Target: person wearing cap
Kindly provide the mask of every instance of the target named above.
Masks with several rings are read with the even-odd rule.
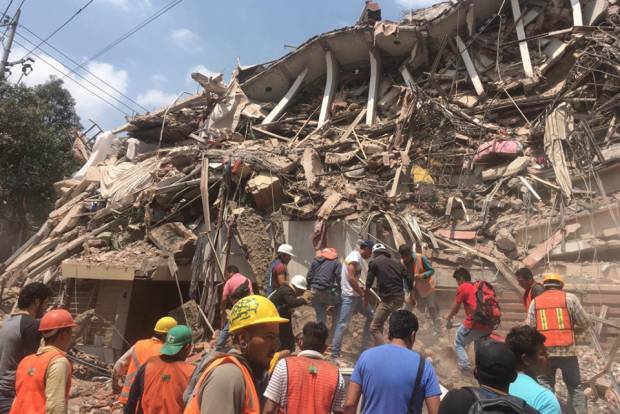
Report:
[[[281,286],[272,293],[269,298],[276,307],[280,316],[289,320],[289,322],[281,324],[280,329],[280,347],[277,351],[287,350],[291,352],[295,352],[295,338],[292,327],[292,317],[293,309],[303,305],[308,304],[312,296],[311,292],[307,290],[307,283],[306,278],[302,275],[294,275],[289,284]]]
[[[521,398],[542,414],[561,414],[562,412],[559,401],[552,391],[537,382],[537,377],[546,374],[548,367],[548,354],[544,343],[546,339],[544,335],[527,325],[512,328],[506,338],[506,343],[516,356],[518,375],[516,380],[510,384],[509,394]]]
[[[118,401],[122,404],[126,404],[128,399],[130,390],[136,374],[142,364],[152,357],[159,355],[167,334],[169,330],[177,325],[177,321],[173,317],[166,316],[159,319],[154,328],[154,332],[151,338],[137,341],[114,365],[112,373],[112,389],[115,394],[120,392]]]
[[[518,284],[524,289],[523,300],[524,308],[527,313],[533,299],[545,291],[544,286],[540,283],[534,280],[533,274],[529,268],[524,267],[517,270],[515,274]]]
[[[161,347],[160,355],[152,357],[141,366],[132,384],[127,404],[124,408],[124,414],[173,414],[180,413],[184,410],[183,393],[187,386],[194,369],[193,365],[185,362],[191,351],[192,343],[192,331],[187,325],[177,325],[169,330],[166,336],[165,344]]]
[[[266,280],[267,282],[266,292],[267,296],[280,286],[285,285],[288,279],[288,271],[287,266],[291,259],[291,258],[295,257],[292,246],[288,244],[281,244],[277,250],[277,257],[272,261],[268,267]]]
[[[54,414],[66,414],[68,410],[68,402],[71,386],[72,366],[66,356],[72,344],[72,331],[77,325],[69,312],[63,309],[55,309],[45,314],[41,320],[39,329],[44,339],[44,345],[39,348],[36,353],[25,357],[18,365],[16,373],[16,394],[9,414],[39,413]]]
[[[543,384],[554,391],[556,372],[559,368],[568,391],[569,403],[573,408],[576,414],[585,414],[587,410],[587,402],[585,397],[575,343],[575,332],[585,331],[589,326],[589,319],[578,298],[574,294],[563,291],[564,283],[563,277],[556,273],[549,273],[544,275],[543,282],[545,288],[544,292],[532,300],[527,317],[527,324],[536,329],[546,337],[545,344],[549,354],[549,368],[547,373],[538,379]]]
[[[0,414],[5,414],[9,412],[15,395],[15,377],[18,364],[25,356],[35,353],[39,347],[41,338],[39,330],[39,320],[44,314],[48,306],[51,290],[43,283],[36,282],[25,285],[20,292],[17,303],[17,308],[4,322],[0,331]]]
[[[370,296],[370,291],[376,279],[378,287],[377,290],[378,295],[381,300],[374,313],[373,319],[370,326],[370,330],[375,340],[375,345],[383,345],[386,341],[383,332],[384,328],[384,324],[389,318],[391,313],[401,308],[404,302],[404,298],[405,286],[410,292],[413,287],[411,279],[407,277],[405,268],[399,261],[393,258],[387,249],[383,244],[375,244],[372,249],[373,257],[369,264],[368,275],[366,281],[366,301]]]
[[[233,349],[225,354],[214,352],[208,361],[204,363],[195,386],[192,390],[184,414],[227,414],[260,413],[261,403],[259,396],[263,394],[265,385],[264,378],[271,361],[279,346],[279,325],[288,322],[288,319],[280,317],[274,304],[268,299],[259,295],[251,295],[240,300],[233,307],[229,316],[230,332],[233,337]]]
[[[348,328],[351,319],[354,314],[358,313],[365,317],[365,321],[362,339],[362,351],[367,348],[371,341],[370,326],[373,316],[373,310],[365,300],[365,292],[361,284],[360,279],[362,272],[362,264],[364,260],[368,260],[372,255],[372,248],[374,244],[372,240],[358,240],[358,249],[351,251],[346,257],[342,267],[340,280],[341,288],[341,303],[339,315],[332,342],[332,351],[331,355],[332,359],[336,359],[340,357],[341,348],[344,335]]]
[[[337,259],[338,256],[335,248],[324,248],[316,258],[312,261],[307,274],[307,282],[313,296],[311,302],[316,314],[316,320],[327,325],[327,306],[336,306],[336,311],[335,315],[339,315],[341,263]],[[332,325],[335,326],[335,320]]]
[[[517,359],[514,354],[506,344],[488,340],[482,340],[475,349],[475,364],[474,375],[480,387],[467,387],[450,390],[444,397],[439,407],[439,414],[458,414],[467,413],[475,405],[486,404],[485,411],[492,412],[519,413],[532,414],[539,413],[522,399],[509,394],[509,386],[517,377]]]
[[[226,275],[227,279],[222,290],[222,298],[220,304],[220,310],[221,324],[222,328],[216,344],[216,350],[220,352],[224,351],[226,346],[229,335],[228,330],[228,320],[226,311],[239,300],[244,297],[253,294],[253,285],[251,280],[239,272],[239,270],[235,265],[231,265],[226,268]]]

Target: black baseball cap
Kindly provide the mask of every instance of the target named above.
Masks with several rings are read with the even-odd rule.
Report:
[[[482,340],[477,343],[475,355],[476,359],[476,377],[481,385],[498,386],[504,386],[513,382],[517,377],[517,358],[506,344],[490,340]]]
[[[370,249],[372,249],[374,245],[374,242],[371,240],[367,240],[359,239],[358,242],[359,246],[362,247]]]

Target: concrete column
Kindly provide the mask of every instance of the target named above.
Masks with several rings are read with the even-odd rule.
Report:
[[[267,124],[272,122],[280,116],[286,107],[294,97],[300,88],[306,75],[307,75],[308,69],[306,68],[299,74],[283,98],[279,102],[272,110],[263,121],[262,124]]]
[[[516,23],[516,28],[517,36],[519,40],[523,40],[519,42],[519,47],[525,74],[529,78],[534,77],[534,74],[530,57],[527,41],[524,41],[526,37],[523,20],[521,17],[521,12],[519,2],[519,0],[511,0],[511,2],[513,17]]]
[[[372,49],[369,51],[370,63],[370,70],[371,68],[370,77],[366,117],[366,124],[370,126],[375,122],[376,108],[378,101],[378,95],[381,78],[381,58],[378,50]]]
[[[339,77],[339,66],[331,50],[325,51],[326,75],[326,79],[318,123],[318,127],[321,127],[330,117],[330,111],[332,102],[338,85]]]

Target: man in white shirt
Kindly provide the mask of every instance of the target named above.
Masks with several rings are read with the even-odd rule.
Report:
[[[373,311],[366,301],[365,292],[361,286],[359,280],[362,270],[362,263],[363,259],[369,259],[372,255],[372,250],[374,243],[370,240],[361,240],[358,242],[359,248],[351,252],[345,259],[341,275],[341,306],[338,320],[332,342],[332,359],[339,358],[343,339],[345,333],[352,317],[355,313],[359,313],[366,318],[363,335],[362,346],[362,351],[367,347],[371,339],[370,328],[370,324],[373,318]]]

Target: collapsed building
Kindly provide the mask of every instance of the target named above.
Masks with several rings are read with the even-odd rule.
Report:
[[[3,289],[39,279],[54,284],[60,302],[79,315],[94,308],[84,332],[84,349],[110,362],[133,341],[146,335],[157,317],[170,312],[199,321],[207,337],[217,325],[217,304],[226,266],[233,263],[261,285],[277,245],[284,242],[294,245],[297,255],[289,267],[291,274],[304,273],[318,248],[335,246],[342,257],[362,238],[372,238],[395,250],[403,243],[420,243],[436,267],[443,308],[448,306],[455,284],[450,276],[456,265],[468,266],[476,278],[492,281],[498,289],[504,315],[502,332],[524,319],[519,289],[512,274],[523,265],[540,274],[552,270],[568,276],[568,289],[579,294],[587,311],[611,323],[620,319],[620,231],[618,203],[620,196],[620,135],[617,130],[620,96],[620,49],[618,7],[615,0],[455,0],[405,14],[401,22],[382,21],[378,4],[368,2],[357,24],[315,36],[276,61],[236,69],[227,86],[220,76],[191,75],[204,91],[151,113],[135,116],[117,130],[101,134],[92,148],[79,137],[75,145],[90,158],[77,175],[57,184],[59,199],[44,225],[3,264]],[[599,322],[590,337],[602,361],[615,355],[617,331]]]

